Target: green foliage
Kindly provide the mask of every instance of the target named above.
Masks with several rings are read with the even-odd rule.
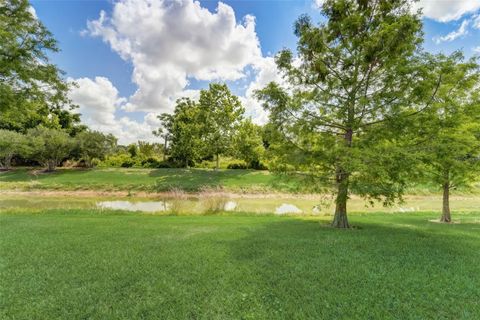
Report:
[[[427,164],[426,171],[432,173],[429,177],[441,187],[447,182],[451,187],[463,185],[476,179],[480,155],[480,82],[479,67],[474,59],[464,63],[462,54],[458,52],[448,57],[438,57],[444,68],[443,80],[432,108],[423,114],[418,120],[416,130],[410,135],[417,142],[422,153],[421,156]]]
[[[117,143],[117,139],[111,134],[107,135],[97,131],[92,131],[88,130],[79,133],[75,138],[77,151],[79,155],[80,159],[84,161],[87,167],[92,167],[95,162],[94,159],[99,160],[104,160],[106,155],[112,153],[115,148]]]
[[[22,134],[13,131],[5,130],[0,129],[0,167],[6,169],[10,169],[11,165],[11,161],[14,156],[19,156],[26,155],[28,151],[27,141],[26,137]]]
[[[40,20],[32,15],[29,2],[25,0],[0,0],[0,128],[24,132],[40,124],[47,126],[67,129],[72,135],[83,128],[75,126],[80,120],[78,115],[70,113],[74,108],[67,96],[69,86],[62,77],[62,71],[49,61],[48,54],[59,51],[56,41]]]
[[[395,131],[389,131],[380,136],[376,127],[386,122],[393,123],[415,114],[428,107],[432,101],[438,82],[437,73],[432,71],[437,65],[425,63],[428,57],[418,54],[422,40],[420,16],[411,14],[409,1],[374,1],[326,0],[321,9],[327,21],[315,27],[308,16],[300,16],[295,25],[295,33],[298,38],[298,59],[294,61],[292,52],[288,50],[281,51],[276,58],[277,65],[285,77],[285,85],[272,83],[256,94],[270,112],[272,134],[283,139],[272,139],[273,145],[268,147],[277,158],[273,163],[285,167],[289,166],[311,172],[322,184],[336,189],[337,203],[334,225],[338,227],[348,227],[347,212],[347,200],[351,192],[367,197],[380,198],[387,204],[399,197],[404,187],[402,179],[397,179],[399,170],[406,170],[405,162],[394,163],[388,153],[402,151],[395,145]],[[384,165],[395,163],[391,168]],[[391,126],[383,126],[386,131]]]
[[[101,166],[104,167],[132,167],[135,165],[135,161],[134,161],[129,153],[122,152],[118,152],[118,153],[113,154],[106,157],[104,161],[102,161]]]
[[[449,56],[440,55],[435,58],[442,69],[442,81],[431,108],[422,113],[416,120],[407,127],[405,138],[410,140],[413,145],[410,149],[415,152],[420,163],[418,171],[424,172],[420,181],[432,182],[443,189],[443,210],[442,221],[451,222],[449,202],[450,189],[464,186],[478,179],[478,171],[480,167],[480,82],[479,67],[475,59],[465,61],[461,53],[457,52]]]
[[[59,164],[70,155],[74,147],[74,140],[70,137],[66,131],[47,128],[39,126],[28,130],[27,135],[31,150],[30,158],[38,162],[45,167],[47,171],[54,171]]]
[[[253,168],[256,169],[260,167],[260,162],[263,156],[264,151],[264,147],[262,137],[262,128],[259,126],[252,123],[251,119],[246,119],[239,124],[235,134],[233,137],[233,143],[232,147],[234,155],[245,162],[249,168]]]
[[[173,115],[165,113],[162,114],[158,116],[158,120],[159,119],[161,123],[161,127],[156,130],[155,129],[152,133],[156,136],[163,138],[163,149],[162,151],[163,155],[163,159],[165,162],[167,154],[169,153],[168,144],[171,139],[171,132],[173,132],[173,119],[174,121]]]
[[[224,155],[231,150],[232,141],[237,127],[242,117],[244,110],[237,96],[233,95],[226,84],[211,83],[208,90],[201,90],[198,104],[199,110],[199,120],[202,124],[201,137],[203,144],[203,151],[205,155],[212,155],[216,157],[217,161],[216,169],[218,169],[218,159],[220,155]]]
[[[324,225],[325,220],[310,220],[285,217],[234,215],[229,216],[169,217],[90,210],[59,209],[36,211],[3,211],[0,215],[0,250],[2,257],[0,318],[31,319],[114,319],[370,319],[480,319],[478,299],[480,295],[478,264],[480,260],[480,240],[477,222],[480,218],[479,212],[459,215],[464,223],[453,226],[425,222],[436,217],[436,213],[351,215],[351,220],[360,228],[349,232],[339,232]]]
[[[248,167],[246,163],[236,162],[234,163],[232,163],[228,164],[227,169],[248,169]]]
[[[171,138],[170,155],[173,161],[185,167],[188,167],[194,164],[194,162],[199,160],[201,156],[201,151],[203,144],[201,140],[202,125],[199,120],[200,113],[200,109],[197,103],[188,98],[182,98],[177,101],[172,120],[170,131]]]

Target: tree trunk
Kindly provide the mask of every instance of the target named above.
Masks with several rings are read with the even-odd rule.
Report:
[[[337,191],[335,212],[333,221],[332,222],[332,226],[336,228],[348,228],[350,227],[348,222],[347,211],[348,189],[349,185],[349,173],[344,170],[341,165],[337,165],[336,176]],[[352,143],[353,133],[352,129],[348,129],[344,136],[346,147],[351,147]]]
[[[56,165],[56,161],[52,160],[48,160],[47,163],[47,171],[50,172],[55,171]]]
[[[451,221],[451,215],[449,203],[449,198],[450,184],[451,183],[447,182],[443,184],[443,200],[442,215],[440,221],[443,222],[450,223]]]
[[[5,157],[4,168],[8,170],[9,169],[11,168],[11,160],[13,156],[14,155],[8,155]]]
[[[216,157],[216,166],[215,170],[219,170],[219,155],[217,152]]]
[[[337,191],[335,213],[334,218],[332,224],[333,227],[338,228],[349,228],[349,225],[347,215],[348,186],[349,179],[347,174],[345,174],[340,168],[337,173]]]

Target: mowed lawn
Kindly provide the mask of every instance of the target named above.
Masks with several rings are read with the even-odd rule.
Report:
[[[162,216],[77,210],[51,210],[40,213],[4,212],[0,215],[0,319],[322,319],[480,319],[480,213],[456,214],[459,224],[443,225],[427,221],[438,217],[438,213],[383,214],[352,215],[351,220],[356,227],[351,230],[337,230],[326,226],[327,220],[266,216]]]
[[[204,188],[222,188],[233,191],[268,191],[301,192],[314,191],[314,186],[310,183],[305,183],[305,179],[300,176],[291,176],[274,174],[267,171],[241,170],[233,170],[223,169],[216,171],[209,169],[152,169],[130,168],[101,168],[88,170],[78,169],[60,169],[52,173],[36,173],[29,169],[24,168],[0,173],[0,188],[5,189],[21,188],[26,189],[47,189],[70,190],[90,189],[105,190],[124,190],[153,192],[168,191],[176,188],[188,191],[198,191]]]

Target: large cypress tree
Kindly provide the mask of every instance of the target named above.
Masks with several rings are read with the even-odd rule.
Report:
[[[286,84],[282,85],[272,83],[257,93],[265,108],[270,111],[270,120],[282,134],[286,148],[282,151],[295,157],[281,157],[309,169],[325,183],[332,182],[331,186],[335,194],[335,211],[333,226],[348,229],[347,203],[350,193],[354,192],[369,199],[382,200],[386,205],[402,194],[401,164],[402,150],[395,145],[395,131],[386,122],[394,124],[427,108],[432,101],[441,79],[432,79],[434,73],[427,72],[435,65],[427,66],[420,52],[423,39],[420,15],[411,13],[410,0],[326,0],[321,9],[325,20],[316,27],[308,16],[300,16],[295,25],[295,34],[298,38],[298,57],[289,50],[283,50],[276,57],[277,66],[283,74]],[[378,126],[390,131],[379,134]]]

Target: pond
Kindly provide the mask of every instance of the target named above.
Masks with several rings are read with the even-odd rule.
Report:
[[[83,209],[106,210],[119,210],[136,212],[178,214],[201,214],[223,212],[239,212],[263,214],[290,215],[331,215],[335,209],[331,199],[314,196],[298,195],[277,195],[273,194],[267,195],[210,195],[202,194],[174,196],[90,196],[71,194],[58,195],[54,193],[36,194],[11,194],[5,193],[0,195],[0,209]],[[367,207],[362,199],[352,198],[349,202],[349,212],[396,212],[439,211],[441,207],[441,196],[407,196],[403,204],[387,208],[377,205],[373,207]],[[452,210],[469,211],[479,210],[480,204],[480,197],[452,197],[451,202]]]

